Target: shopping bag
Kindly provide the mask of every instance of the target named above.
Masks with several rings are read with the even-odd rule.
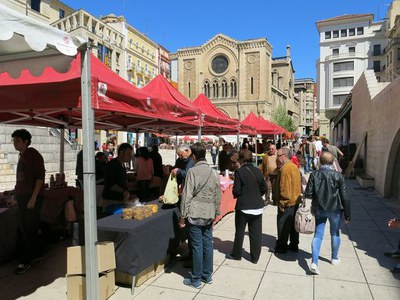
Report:
[[[311,211],[311,207],[307,207],[306,205],[306,201],[304,199],[303,201],[300,205],[295,215],[295,230],[300,233],[307,234],[313,234],[315,231],[315,217]]]
[[[165,190],[164,195],[160,196],[159,200],[165,204],[172,205],[177,203],[179,199],[178,188],[178,186],[175,174],[171,173],[168,179]]]

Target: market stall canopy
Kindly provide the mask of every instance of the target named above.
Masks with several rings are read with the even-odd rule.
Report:
[[[169,132],[174,131],[175,134],[195,134],[200,126],[202,134],[217,134],[231,128],[230,126],[222,123],[219,123],[217,118],[206,114],[192,102],[189,100],[171,85],[162,75],[158,75],[145,86],[141,89],[153,97],[159,99],[161,99],[171,107],[171,112],[174,114],[179,114],[179,118],[183,115],[187,114],[195,116],[195,120],[192,122],[185,120],[185,124],[174,126],[172,123],[171,126],[166,125],[162,132]]]
[[[81,65],[80,54],[71,61],[69,70],[65,73],[59,73],[52,68],[45,68],[39,76],[33,76],[29,70],[23,70],[18,78],[13,78],[6,72],[0,72],[0,123],[35,125],[39,126],[75,128],[82,126],[81,111]],[[142,131],[153,129],[157,126],[163,129],[165,125],[178,126],[195,119],[194,112],[187,112],[169,111],[173,108],[161,99],[154,98],[129,83],[116,74],[91,54],[91,75],[92,87],[91,96],[92,106],[95,111],[95,128],[100,129],[107,129],[131,131],[138,130]]]
[[[259,116],[260,120],[263,124],[266,124],[266,126],[270,126],[274,128],[275,130],[274,134],[282,134],[286,132],[287,131],[283,128],[279,126],[274,123],[264,119],[263,117]]]
[[[245,119],[241,121],[243,124],[256,128],[256,133],[259,134],[266,134],[266,135],[275,133],[276,128],[273,126],[271,124],[261,117],[256,116],[253,112],[250,112],[246,117]]]
[[[224,132],[224,134],[228,134],[229,132],[234,133],[243,133],[254,134],[255,129],[249,126],[243,124],[236,119],[233,119],[226,115],[222,112],[202,93],[192,102],[197,107],[207,116],[214,118],[218,123],[226,125],[226,130],[220,130]]]
[[[28,17],[11,9],[1,4],[0,5],[0,73],[7,72],[11,77],[15,78],[19,77],[22,71],[28,69],[33,75],[38,76],[43,72],[44,68],[49,66],[55,69],[59,72],[66,72],[69,68],[70,62],[77,53],[80,46],[86,43],[84,40],[52,27],[46,24]]]

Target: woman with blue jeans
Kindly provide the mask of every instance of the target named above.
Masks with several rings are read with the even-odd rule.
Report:
[[[341,173],[336,172],[333,167],[334,157],[330,152],[323,152],[320,157],[320,161],[321,165],[318,171],[311,173],[307,185],[304,195],[308,198],[312,198],[312,209],[315,215],[316,221],[316,228],[312,244],[312,260],[310,270],[313,274],[319,274],[318,259],[323,238],[326,221],[329,220],[330,225],[331,243],[331,264],[336,265],[340,263],[338,255],[340,244],[340,225],[343,215],[346,223],[350,221],[350,204],[344,177]]]
[[[192,273],[190,278],[184,278],[183,284],[196,288],[201,288],[201,282],[212,284],[213,260],[212,227],[214,219],[220,212],[221,191],[219,177],[216,171],[209,166],[206,161],[206,149],[204,145],[200,143],[195,143],[191,148],[193,158],[195,165],[187,172],[183,190],[180,209],[181,216],[179,220],[179,228],[188,227],[189,243],[191,250],[193,261]]]

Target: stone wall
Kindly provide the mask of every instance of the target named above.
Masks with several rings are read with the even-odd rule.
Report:
[[[399,170],[393,170],[393,165],[399,150],[400,114],[400,103],[399,99],[400,91],[400,77],[398,77],[389,85],[371,99],[370,93],[371,85],[366,77],[364,73],[357,82],[353,89],[352,98],[351,124],[350,135],[350,142],[359,145],[364,131],[367,132],[367,140],[359,156],[364,159],[364,166],[366,173],[375,178],[375,189],[381,194],[386,197],[390,196],[392,180],[392,176],[399,176]]]
[[[18,161],[19,152],[15,150],[13,145],[11,135],[15,129],[23,128],[27,129],[32,135],[32,141],[31,146],[38,150],[42,155],[44,159],[46,172],[45,182],[48,183],[51,175],[59,172],[60,145],[59,138],[50,134],[48,128],[40,127],[20,126],[0,125],[0,154],[4,154],[4,159],[0,162],[3,164],[11,164],[14,173],[6,176],[0,176],[0,190],[11,189],[15,186],[15,172]],[[77,151],[71,148],[70,144],[64,142],[65,156],[65,162],[64,167],[66,179],[69,185],[75,186],[75,171]]]

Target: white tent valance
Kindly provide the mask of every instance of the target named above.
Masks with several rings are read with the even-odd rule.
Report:
[[[69,34],[42,22],[33,19],[11,9],[4,5],[0,4],[0,73],[7,72],[14,78],[18,77],[23,69],[29,69],[33,75],[40,75],[45,67],[52,67],[59,72],[66,72],[69,68],[69,64],[73,56],[77,54],[79,47],[86,42],[78,37],[74,37]],[[42,58],[29,65],[29,59],[39,55]]]

